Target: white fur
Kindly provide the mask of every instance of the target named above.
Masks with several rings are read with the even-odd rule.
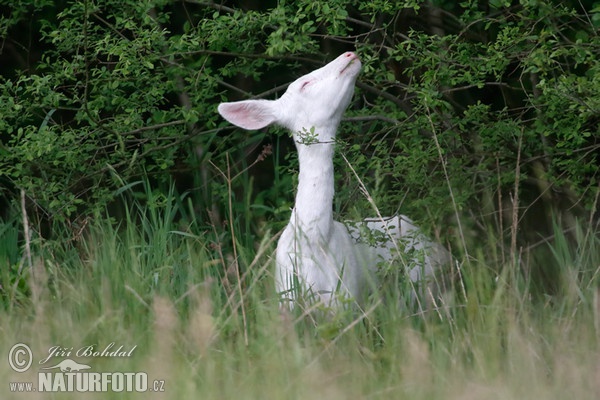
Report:
[[[219,104],[218,112],[230,122],[245,129],[259,129],[273,123],[288,128],[292,133],[298,153],[300,169],[295,204],[290,220],[279,240],[276,253],[276,287],[282,298],[291,302],[296,299],[298,294],[311,295],[328,305],[339,306],[341,298],[350,298],[360,301],[368,288],[373,285],[373,274],[378,261],[392,261],[401,249],[427,250],[434,247],[406,217],[400,216],[384,219],[369,219],[357,224],[346,225],[333,220],[332,204],[334,193],[333,155],[336,132],[344,112],[352,97],[356,78],[360,72],[361,64],[355,53],[348,51],[326,65],[292,82],[283,96],[277,100],[251,100]],[[425,256],[423,264],[409,270],[410,279],[415,282],[432,275],[435,265],[443,259],[435,254]],[[382,232],[386,238],[382,243],[361,243],[360,225],[374,232]],[[405,238],[404,246],[399,248],[397,238]]]

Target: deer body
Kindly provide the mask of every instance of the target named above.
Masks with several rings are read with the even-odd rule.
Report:
[[[278,124],[287,128],[291,131],[298,153],[300,170],[294,208],[289,222],[278,241],[276,255],[276,288],[284,300],[293,301],[300,294],[309,294],[327,305],[338,305],[340,298],[351,298],[360,301],[366,288],[372,284],[377,261],[394,259],[392,247],[397,246],[392,238],[382,245],[374,246],[361,243],[359,230],[334,221],[332,207],[334,188],[333,156],[337,129],[353,94],[355,81],[360,71],[361,62],[352,51],[341,55],[327,65],[308,74],[291,83],[283,96],[277,100],[251,100],[220,104],[218,109],[221,115],[230,122],[245,129],[259,129],[270,124]],[[368,220],[362,223],[368,229],[401,236],[404,232],[416,229],[407,219],[403,227],[400,223],[402,217],[395,217],[389,220]],[[426,266],[418,271],[410,271],[411,279],[420,279],[432,266]],[[417,239],[410,245],[416,248],[424,245]]]

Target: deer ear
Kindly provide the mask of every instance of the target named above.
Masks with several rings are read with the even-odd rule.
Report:
[[[231,123],[247,130],[254,130],[262,128],[273,123],[277,122],[275,105],[275,101],[265,100],[248,100],[239,102],[221,103],[218,107],[218,112],[227,120]]]

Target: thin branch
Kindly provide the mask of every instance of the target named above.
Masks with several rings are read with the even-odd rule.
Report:
[[[239,294],[239,303],[234,307],[234,313],[238,306],[241,308],[244,336],[244,340],[246,347],[249,345],[248,332],[248,328],[245,308],[244,303],[244,298],[241,283],[242,282],[239,264],[239,258],[237,250],[237,242],[235,233],[234,222],[233,205],[232,201],[233,195],[232,182],[235,177],[231,178],[231,167],[229,157],[229,153],[226,153],[227,171],[226,173],[219,168],[210,160],[210,164],[220,173],[227,183],[228,193],[228,205],[229,221],[228,223],[230,230],[233,254],[233,261],[235,269],[237,283],[237,287]],[[228,298],[228,304],[233,297],[233,293],[229,300]]]
[[[126,132],[120,132],[119,135],[125,136],[134,135],[143,132],[151,130],[155,130],[171,126],[181,125],[186,123],[186,121],[184,120],[174,120],[176,121],[171,121],[159,124],[148,126],[146,126]]]
[[[517,158],[515,168],[514,195],[511,195],[512,207],[511,241],[510,252],[513,264],[516,266],[517,257],[516,256],[517,239],[517,235],[519,220],[519,197],[520,175],[521,161],[520,163],[522,144],[523,132],[521,132],[518,139]]]
[[[22,218],[25,241],[25,254],[24,256],[27,260],[28,265],[32,275],[34,274],[34,270],[32,261],[31,248],[31,236],[29,228],[29,222],[26,209],[26,199],[25,190],[21,188],[21,202]],[[17,276],[20,277],[24,266],[24,261],[22,260],[20,264],[17,272]],[[19,284],[20,280],[16,279],[13,289],[13,292],[16,292],[17,285]]]
[[[462,226],[458,208],[447,169],[446,166],[446,161],[443,155],[442,149],[440,144],[438,138],[433,120],[430,111],[429,107],[426,107],[427,117],[431,127],[431,130],[440,161],[448,187],[449,193],[451,199],[455,214],[458,228],[463,247],[465,257],[468,261],[468,254],[469,256],[467,245]]]
[[[346,117],[341,120],[344,122],[355,122],[376,121],[380,121],[390,123],[390,124],[397,125],[401,123],[399,120],[385,116],[381,115],[368,115],[366,116],[362,116]]]
[[[315,65],[323,65],[323,61],[311,58],[291,55],[285,56],[272,56],[262,53],[244,53],[219,51],[204,49],[199,49],[199,50],[180,52],[165,55],[165,57],[174,56],[183,56],[206,55],[211,55],[235,58],[260,59],[276,61],[281,61],[281,60],[305,62]]]
[[[211,1],[188,0],[187,0],[183,0],[185,4],[186,3],[195,4],[209,7],[214,9],[218,11],[221,11],[232,14],[235,13],[236,10],[232,8],[225,6],[221,4],[217,4]]]
[[[403,100],[393,95],[375,87],[360,81],[357,81],[356,84],[357,87],[367,92],[369,92],[390,101],[398,105],[402,109],[406,111],[406,106]]]

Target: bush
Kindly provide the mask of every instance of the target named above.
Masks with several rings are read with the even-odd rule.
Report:
[[[9,204],[23,188],[38,220],[75,224],[107,206],[122,183],[146,175],[160,183],[175,178],[181,191],[191,191],[204,222],[224,211],[223,193],[231,193],[235,208],[256,202],[243,226],[254,232],[265,218],[284,222],[292,201],[290,171],[295,169],[294,158],[287,157],[291,145],[273,129],[250,133],[229,127],[215,112],[219,101],[280,95],[288,82],[349,48],[358,51],[364,64],[355,99],[342,126],[339,148],[357,171],[368,171],[361,177],[383,213],[401,211],[423,222],[455,226],[474,237],[490,222],[502,231],[511,224],[514,211],[525,221],[522,240],[539,240],[539,232],[552,229],[551,212],[565,215],[570,220],[593,210],[598,193],[599,40],[600,10],[585,2],[563,2],[560,6],[548,1],[499,2],[347,1],[306,1],[235,5],[205,1],[96,1],[68,2],[48,1],[3,3],[0,31],[5,44],[2,57],[0,103],[4,105],[0,123],[2,200]],[[367,204],[346,164],[339,158],[337,209],[340,214],[366,214]],[[261,163],[246,171],[263,143],[275,143],[273,164]],[[243,177],[232,182],[232,192],[218,169]],[[452,238],[455,233],[438,227],[438,233]]]

